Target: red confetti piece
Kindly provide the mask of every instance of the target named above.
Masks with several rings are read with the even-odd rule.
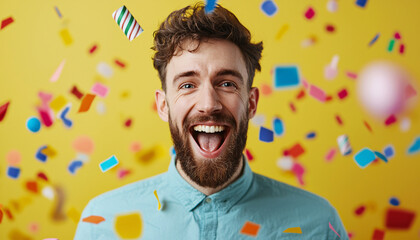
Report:
[[[48,178],[45,173],[41,172],[40,171],[37,175],[37,177],[44,180],[48,182]]]
[[[414,87],[410,84],[406,86],[405,91],[405,100],[410,99],[412,97],[416,96],[417,94],[416,89],[415,91]]]
[[[346,76],[352,79],[357,79],[357,76],[359,76],[355,73],[347,71],[346,74]]]
[[[386,217],[386,228],[393,229],[409,229],[411,226],[413,222],[415,215],[416,215],[414,211],[406,210],[399,208],[390,208],[387,210]]]
[[[255,237],[258,235],[258,232],[260,228],[260,225],[249,221],[247,221],[243,226],[241,230],[240,231],[241,234],[247,235]]]
[[[83,218],[82,221],[85,222],[96,224],[100,223],[101,222],[106,220],[103,217],[99,216],[91,215],[91,216]]]
[[[405,45],[401,43],[399,49],[399,53],[402,54],[404,53],[405,49]]]
[[[304,97],[305,95],[305,91],[302,89],[298,94],[296,97],[296,99],[300,99]]]
[[[0,123],[4,118],[8,109],[8,107],[10,103],[10,101],[8,101],[8,102],[4,104],[1,106],[0,107]]]
[[[8,218],[9,220],[13,220],[14,218],[11,212],[8,208],[3,208],[3,210]]]
[[[296,108],[294,104],[291,102],[290,101],[289,105],[292,111],[295,112],[296,112]]]
[[[48,110],[40,108],[38,108],[39,113],[40,115],[41,121],[46,127],[50,127],[53,123],[53,119],[50,114]]]
[[[304,148],[298,143],[297,143],[285,152],[285,156],[293,156],[291,157],[296,158],[305,152]]]
[[[338,115],[335,116],[337,122],[338,122],[339,125],[343,125],[343,122],[340,116]]]
[[[266,96],[270,95],[272,94],[272,90],[271,86],[266,84],[262,84],[261,87],[261,93]]]
[[[360,216],[365,212],[366,208],[364,205],[363,205],[359,206],[359,207],[355,209],[354,213],[358,216]]]
[[[315,13],[314,9],[311,7],[309,7],[305,13],[305,17],[308,19],[312,19],[314,17]]]
[[[397,120],[396,116],[394,115],[392,115],[388,117],[385,121],[385,125],[387,126],[392,124],[396,122]]]
[[[295,175],[298,181],[298,182],[301,186],[305,185],[303,178],[303,174],[305,173],[305,168],[300,164],[296,162],[293,165],[291,170]]]
[[[385,231],[379,229],[375,229],[372,237],[372,240],[383,240],[385,235]]]
[[[337,93],[339,94],[337,94],[340,99],[343,99],[347,97],[348,95],[348,91],[346,89],[342,89],[342,90]]]
[[[400,40],[401,38],[401,36],[399,32],[395,32],[394,37],[396,39]]]
[[[125,64],[122,62],[118,60],[115,60],[115,63],[122,68],[125,68]]]
[[[2,21],[0,30],[4,28],[10,24],[14,22],[13,18],[11,17],[7,18],[2,20]]]
[[[364,121],[364,124],[369,131],[372,132],[372,129],[368,122]]]
[[[125,122],[125,126],[128,127],[130,127],[132,123],[132,119],[127,119]]]
[[[95,45],[91,47],[89,51],[90,55],[91,54],[96,51],[97,47],[97,45]]]
[[[84,95],[84,94],[80,92],[76,86],[73,86],[72,90],[71,88],[71,93],[79,99],[81,99]]]
[[[326,95],[325,101],[328,102],[333,100],[333,96],[329,95],[327,97]]]
[[[89,93],[87,94],[83,97],[82,102],[78,111],[79,113],[81,112],[85,112],[89,110],[92,103],[96,95],[90,94]]]
[[[3,217],[3,213],[1,209],[0,210],[0,224],[2,221]]]
[[[247,149],[245,149],[246,156],[248,160],[248,161],[252,161],[254,158],[251,152]]]
[[[329,32],[334,32],[335,31],[335,27],[332,25],[328,24],[327,26],[326,24],[326,31]]]

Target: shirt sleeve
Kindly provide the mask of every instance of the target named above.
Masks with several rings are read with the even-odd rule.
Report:
[[[333,206],[332,208],[332,212],[329,218],[328,229],[328,235],[327,239],[330,240],[349,240],[347,232],[335,208]],[[340,236],[340,237],[338,236],[339,234]],[[331,227],[330,225],[331,223]],[[335,229],[335,233],[334,231]]]
[[[91,215],[92,215],[93,210],[92,212],[93,205],[91,200],[84,209],[78,224],[75,235],[74,240],[89,240],[94,239],[93,236],[91,223],[83,222],[82,223],[82,219]]]

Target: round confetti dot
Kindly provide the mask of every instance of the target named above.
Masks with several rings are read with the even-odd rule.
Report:
[[[398,199],[394,197],[392,197],[391,199],[390,197],[389,203],[394,206],[399,206],[400,203]]]
[[[8,154],[7,152],[6,159],[7,161],[10,166],[17,166],[21,161],[21,155],[19,151],[15,150],[11,150]]]
[[[316,133],[315,132],[311,132],[307,134],[306,137],[308,139],[312,139],[316,137]]]
[[[88,154],[88,155],[92,153],[94,148],[94,143],[89,136],[80,136],[74,140],[73,143],[73,147],[76,151],[81,153]]]
[[[35,117],[32,117],[27,120],[26,125],[29,131],[33,132],[34,133],[38,132],[39,131],[41,127],[41,123],[39,119]]]
[[[130,150],[135,153],[139,151],[141,148],[141,144],[137,141],[133,141],[130,146]]]

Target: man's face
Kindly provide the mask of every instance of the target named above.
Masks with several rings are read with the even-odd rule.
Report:
[[[201,42],[199,48],[192,52],[186,50],[195,48],[197,43],[189,41],[183,44],[184,51],[175,54],[167,65],[166,82],[166,92],[156,91],[156,100],[160,117],[169,123],[171,134],[174,142],[177,158],[184,172],[197,184],[204,187],[218,187],[227,181],[233,174],[237,170],[246,141],[248,120],[255,115],[258,99],[258,88],[248,89],[248,77],[244,60],[238,46],[226,40],[210,40]]]

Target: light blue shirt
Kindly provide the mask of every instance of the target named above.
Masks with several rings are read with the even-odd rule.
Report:
[[[328,239],[348,239],[345,229],[336,211],[327,200],[304,190],[277,181],[252,172],[246,160],[242,174],[236,181],[217,193],[207,196],[194,188],[180,176],[176,168],[173,157],[167,172],[148,179],[135,182],[103,194],[91,200],[83,211],[81,219],[93,215],[102,216],[106,220],[98,224],[94,224],[80,221],[74,239],[80,240],[101,239],[119,239],[114,229],[114,222],[117,215],[139,212],[142,220],[142,230],[141,239],[262,239],[279,239],[283,240],[304,239],[319,240]],[[257,236],[253,237],[239,233],[247,220],[260,226]],[[300,227],[302,233],[284,233],[285,229]],[[158,203],[154,193],[156,189],[163,208],[158,211]],[[330,224],[341,237],[339,238],[334,231],[330,229]]]

